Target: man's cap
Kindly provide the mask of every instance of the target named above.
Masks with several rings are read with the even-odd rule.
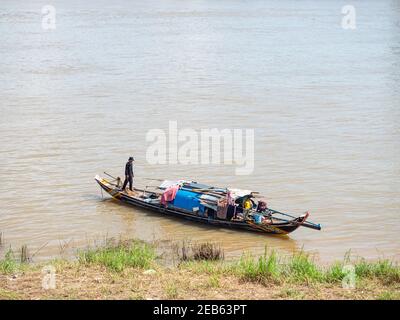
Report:
[[[129,157],[129,161],[134,161],[134,158],[133,157]]]

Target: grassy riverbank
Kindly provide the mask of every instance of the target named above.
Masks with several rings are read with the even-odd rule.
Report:
[[[179,263],[172,267],[167,267],[159,262],[154,245],[136,241],[108,242],[104,247],[92,248],[79,252],[75,261],[55,260],[40,265],[17,262],[13,253],[9,251],[0,263],[0,299],[400,299],[400,266],[387,260],[371,262],[361,259],[352,261],[348,258],[325,267],[320,266],[314,262],[312,258],[303,252],[284,257],[273,251],[268,251],[261,257],[255,257],[245,253],[239,260],[231,262],[223,261],[223,250],[212,244],[183,245],[177,249]],[[49,279],[54,272],[55,278],[55,288],[44,289],[48,283],[44,278]]]

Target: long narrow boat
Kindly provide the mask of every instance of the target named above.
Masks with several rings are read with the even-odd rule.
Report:
[[[306,221],[309,215],[308,211],[298,217],[267,208],[266,203],[257,197],[257,193],[246,190],[226,188],[218,188],[189,181],[165,181],[154,190],[134,188],[133,191],[127,190],[122,190],[120,178],[115,178],[105,173],[113,179],[111,180],[96,175],[95,180],[100,186],[104,190],[115,199],[133,206],[153,211],[168,216],[173,216],[221,227],[240,229],[272,234],[289,234],[301,226],[321,230],[321,225]]]

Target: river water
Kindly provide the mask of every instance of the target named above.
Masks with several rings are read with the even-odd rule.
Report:
[[[99,238],[119,237],[166,241],[174,240],[215,241],[221,244],[227,256],[236,257],[244,250],[261,254],[266,246],[287,253],[303,249],[313,253],[322,261],[341,259],[347,251],[371,259],[386,257],[400,259],[400,1],[352,1],[356,14],[356,29],[345,29],[341,26],[343,1],[173,1],[51,1],[56,13],[55,30],[42,27],[44,1],[1,0],[0,8],[0,230],[3,234],[2,252],[11,247],[16,250],[25,243],[36,261],[63,254],[63,247],[82,248]],[[310,210],[310,220],[323,224],[322,232],[301,228],[286,238],[213,228],[164,217],[120,204],[101,194],[93,178],[104,171],[122,176],[124,165],[129,155],[135,155],[136,185],[154,185],[155,181],[144,178],[186,178],[213,185],[253,189],[267,196],[269,206],[278,210],[299,213]],[[177,121],[178,128],[255,129],[254,171],[248,175],[235,175],[235,165],[150,165],[146,159],[146,133],[152,129],[168,130],[168,121]]]

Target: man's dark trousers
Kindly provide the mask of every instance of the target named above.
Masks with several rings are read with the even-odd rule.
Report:
[[[133,178],[132,176],[125,176],[125,180],[123,185],[123,189],[122,187],[123,191],[126,187],[129,181],[129,188],[132,192]]]

